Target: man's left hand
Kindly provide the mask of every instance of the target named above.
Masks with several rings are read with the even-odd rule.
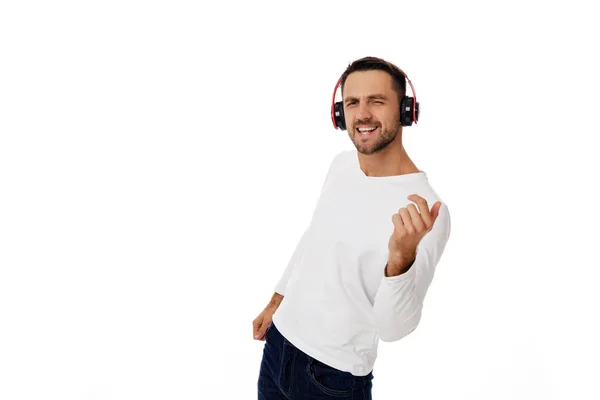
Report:
[[[418,205],[419,209],[412,203],[399,209],[398,213],[394,214],[392,218],[394,229],[388,244],[389,254],[388,263],[386,267],[386,276],[392,276],[399,275],[407,271],[414,262],[416,255],[416,248],[420,241],[432,228],[434,223],[437,218],[442,203],[438,201],[434,204],[430,211],[427,201],[422,197],[416,194],[412,194],[407,198]]]

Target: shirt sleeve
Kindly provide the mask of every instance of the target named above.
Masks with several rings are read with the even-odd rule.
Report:
[[[283,273],[274,288],[275,292],[285,296],[286,287],[294,267],[300,260],[306,244],[310,226],[309,226],[304,232],[297,244],[295,249]],[[351,154],[349,151],[343,151],[334,156],[331,162],[321,189],[321,194],[329,181],[335,173],[336,167],[339,163],[339,159],[345,155]]]
[[[374,307],[375,320],[378,330],[380,339],[386,342],[390,342],[399,340],[415,330],[420,320],[424,298],[433,278],[435,270],[445,248],[450,235],[451,225],[450,214],[447,206],[443,203],[433,227],[421,240],[416,250],[416,258],[409,270],[399,276],[386,277],[384,268],[382,280],[375,298]]]
[[[306,238],[308,235],[308,229],[306,229],[296,246],[296,247],[282,275],[279,280],[276,284],[274,290],[275,292],[285,296],[287,283],[292,273],[293,269],[296,264],[300,259],[303,251],[305,247]]]

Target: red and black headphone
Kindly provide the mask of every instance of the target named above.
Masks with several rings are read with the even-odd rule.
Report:
[[[420,108],[416,98],[416,93],[411,81],[403,71],[401,71],[404,77],[408,82],[411,88],[414,97],[407,96],[405,95],[402,100],[400,106],[400,122],[402,126],[411,126],[413,122],[418,123]],[[331,117],[335,129],[346,130],[346,126],[343,107],[343,101],[335,102],[335,97],[337,90],[341,83],[341,77],[337,83],[334,89],[331,110]]]

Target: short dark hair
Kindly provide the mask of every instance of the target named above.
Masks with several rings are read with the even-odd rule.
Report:
[[[357,60],[348,65],[347,69],[345,70],[340,79],[340,87],[343,95],[343,90],[346,80],[351,73],[359,71],[380,70],[388,73],[393,78],[393,89],[398,93],[398,103],[400,104],[406,92],[406,79],[404,74],[398,67],[391,63],[380,58],[368,56]]]

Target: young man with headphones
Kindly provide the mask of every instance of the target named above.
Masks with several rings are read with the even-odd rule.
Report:
[[[334,88],[331,112],[334,128],[346,131],[356,150],[338,152],[331,163],[310,224],[300,239],[287,267],[276,285],[271,302],[253,322],[254,339],[265,341],[258,381],[258,400],[282,399],[371,399],[373,372],[379,340],[390,342],[399,340],[411,333],[420,321],[424,298],[450,235],[450,215],[447,207],[429,184],[426,173],[418,169],[402,145],[402,128],[418,122],[419,107],[412,83],[398,67],[380,58],[365,57],[350,64]],[[410,84],[414,98],[406,95],[406,80]],[[342,101],[334,102],[338,86],[341,90]]]

